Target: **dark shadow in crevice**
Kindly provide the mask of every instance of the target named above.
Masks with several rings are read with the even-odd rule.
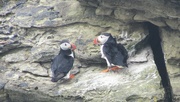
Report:
[[[146,25],[149,32],[148,41],[148,42],[152,50],[154,58],[154,61],[156,65],[158,72],[161,78],[161,82],[163,86],[165,93],[164,98],[164,102],[173,102],[173,95],[172,88],[170,82],[170,81],[167,70],[165,62],[164,55],[161,44],[160,32],[161,34],[159,27],[149,22],[145,22],[145,27]]]

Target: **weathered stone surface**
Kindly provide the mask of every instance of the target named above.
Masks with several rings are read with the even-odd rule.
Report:
[[[44,44],[41,46],[37,47],[33,47],[31,50],[31,54],[32,56],[29,60],[33,62],[47,62],[51,61],[52,58],[53,60],[55,53],[54,55],[54,51],[59,51],[59,50],[50,46],[43,46]]]
[[[178,8],[179,8],[178,3],[180,2],[176,1],[174,2],[176,3],[166,0],[168,1],[162,1],[164,0],[158,1],[154,0],[150,1],[146,1],[140,0],[134,1],[132,4],[132,1],[120,0],[112,0],[114,1],[106,0],[99,1],[83,0],[79,0],[83,5],[86,4],[84,5],[95,7],[91,5],[87,2],[91,2],[91,4],[98,4],[97,8],[98,7],[104,7],[112,9],[115,9],[114,15],[118,17],[118,12],[122,15],[119,15],[119,20],[123,20],[125,19],[131,22],[134,20],[141,21],[148,21],[152,22],[157,25],[160,26],[166,26],[166,23],[163,21],[165,21],[172,18],[173,19],[179,19],[180,16],[178,15],[180,14]],[[132,18],[133,16],[133,20]],[[148,5],[150,6],[147,6]],[[130,16],[127,16],[128,15]],[[127,24],[127,21],[126,22]]]
[[[21,27],[30,27],[34,25],[34,26],[38,27],[42,26],[46,27],[51,26],[55,26],[56,24],[57,23],[52,20],[58,17],[58,12],[53,11],[53,8],[52,7],[40,6],[38,7],[27,7],[23,8],[22,7],[23,11],[22,10],[16,11],[16,13],[14,19],[11,21],[15,24],[20,26]],[[29,22],[21,22],[22,20],[27,21]]]
[[[176,31],[172,32],[166,29],[162,29],[162,33],[163,33],[162,37],[163,43],[164,52],[166,60],[166,62],[169,74],[170,74],[171,83],[173,88],[173,92],[176,93],[177,97],[174,97],[178,99],[176,100],[179,100],[179,97],[178,97],[180,94],[178,90],[180,89],[177,85],[180,84],[178,80],[180,80],[180,72],[179,74],[180,66],[180,44],[179,46],[180,40],[180,36],[179,31]]]
[[[0,81],[0,89],[1,91],[4,87],[6,83],[5,81],[1,80]]]
[[[163,46],[164,50],[166,59],[167,59],[168,64],[178,66],[180,66],[180,64],[178,60],[180,60],[180,45],[179,47],[180,40],[180,36],[179,31],[177,31],[171,32],[165,29],[162,29],[163,36],[162,34]]]
[[[4,73],[7,69],[7,63],[6,63],[2,61],[0,61],[0,73]]]
[[[3,53],[12,49],[17,48],[18,48],[20,44],[19,39],[17,35],[18,34],[13,34],[9,35],[10,31],[6,31],[8,32],[5,31],[1,31],[4,33],[6,33],[4,32],[8,33],[8,36],[7,34],[0,34],[0,53]],[[3,27],[5,27],[4,25]]]
[[[21,44],[19,42],[15,41],[16,42],[12,41],[9,41],[5,42],[5,45],[3,44],[0,45],[0,53],[4,53],[5,52],[13,49],[18,48],[18,46]]]
[[[0,34],[7,34],[11,33],[11,31],[12,27],[9,27],[7,24],[6,26],[2,26],[2,28],[0,25]],[[1,38],[1,37],[0,36],[0,38]]]
[[[109,15],[110,16],[111,15],[113,10],[111,9],[106,8],[102,7],[98,7],[100,8],[97,8],[95,12],[97,16],[98,15]]]
[[[2,59],[6,62],[10,62],[8,63],[14,62],[12,63],[16,62],[20,62],[25,61],[27,60],[29,56],[29,52],[26,50],[21,50],[16,53],[8,54],[2,57]]]
[[[11,64],[13,65],[10,67],[15,68],[18,70],[23,73],[29,73],[36,76],[42,76],[43,78],[43,76],[47,77],[48,75],[48,73],[46,69],[42,67],[39,63],[19,63],[15,64]]]
[[[120,19],[124,21],[125,22],[132,21],[134,16],[135,16],[135,12],[133,11],[128,10],[124,9],[121,9],[119,8],[115,10],[114,13],[115,17],[118,19]]]
[[[94,71],[93,73],[89,73],[89,72],[86,73],[78,79],[78,82],[74,83],[74,86],[69,86],[68,88],[62,89],[64,86],[65,85],[59,86],[59,89],[57,93],[58,95],[62,95],[66,97],[70,96],[74,96],[79,95],[77,96],[82,97],[86,100],[89,100],[94,102],[97,101],[113,101],[111,102],[119,101],[119,100],[123,101],[127,100],[127,98],[126,96],[130,97],[134,95],[141,94],[140,97],[145,98],[147,98],[147,100],[150,100],[154,97],[148,97],[157,92],[155,88],[157,86],[154,84],[156,86],[150,85],[152,81],[146,82],[151,86],[146,86],[143,80],[139,80],[138,77],[137,77],[131,80],[135,81],[137,80],[136,84],[129,84],[132,82],[129,78],[127,73],[125,73],[125,75],[122,73],[111,73],[107,74],[96,72]],[[149,96],[147,95],[146,97],[146,88],[151,87],[153,86],[154,88],[150,88],[152,93],[149,93]],[[130,89],[134,87],[137,87],[135,88],[139,91],[138,92]],[[153,81],[153,76],[152,78],[150,74],[149,79],[150,77]],[[95,95],[96,92],[99,92],[99,94]],[[158,87],[158,83],[156,83],[157,85]],[[141,99],[137,99],[137,101],[139,100]],[[145,74],[146,73],[142,72],[143,73]],[[135,74],[134,74],[135,76],[137,75]],[[122,94],[119,93],[124,93]],[[158,97],[160,98],[159,95]],[[111,97],[116,97],[114,98]],[[154,93],[153,91],[154,89]],[[74,94],[75,92],[76,94]],[[138,82],[139,81],[141,82]],[[117,90],[118,89],[120,90]],[[161,91],[160,92],[161,94]]]
[[[1,8],[1,11],[0,11],[0,16],[4,16],[13,12],[14,9],[19,7],[22,6],[26,2],[26,0],[12,1],[11,0],[9,1],[9,0],[4,0],[4,1],[3,0],[1,4],[4,4],[3,7]],[[1,6],[0,7],[1,7]]]
[[[150,52],[148,51],[144,51],[142,52],[140,53],[142,54],[136,54],[135,56],[131,57],[128,59],[129,63],[141,63],[148,62],[148,58],[147,57],[149,56]]]
[[[2,102],[6,102],[7,100],[7,95],[5,89],[4,91],[5,84],[6,86],[7,80],[5,79],[3,79],[2,74],[3,72],[4,74],[5,70],[2,70],[2,67],[4,64],[0,62],[1,66],[0,64],[0,78],[1,76],[0,83],[0,101]],[[3,69],[4,69],[4,68],[3,67]]]

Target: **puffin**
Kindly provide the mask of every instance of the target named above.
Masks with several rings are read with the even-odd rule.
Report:
[[[70,43],[69,41],[65,39],[66,40],[62,40],[60,43],[60,51],[58,55],[53,59],[51,65],[52,77],[51,81],[53,82],[57,82],[59,80],[63,78],[67,79],[71,79],[75,77],[74,76],[73,74],[70,74],[70,70],[72,69],[74,61],[75,55],[74,51],[76,48],[76,46],[75,45]]]
[[[101,33],[98,37],[94,39],[93,43],[96,45],[100,45],[101,58],[105,59],[107,64],[108,69],[101,71],[103,72],[107,72],[113,70],[111,71],[115,71],[122,68],[126,68],[128,67],[127,62],[128,57],[128,53],[124,46],[123,45],[119,43],[119,44],[117,43],[115,38],[112,37],[111,33]]]

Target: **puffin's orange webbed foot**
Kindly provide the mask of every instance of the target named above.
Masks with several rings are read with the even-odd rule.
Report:
[[[70,74],[70,78],[68,79],[72,79],[76,76],[74,74]]]
[[[116,66],[114,66],[110,68],[110,70],[115,71],[119,70],[120,68]]]
[[[106,69],[102,71],[104,73],[109,72],[109,68]]]
[[[122,69],[117,66],[113,66],[113,67],[108,68],[102,71],[104,73],[111,71],[116,71],[120,69]]]

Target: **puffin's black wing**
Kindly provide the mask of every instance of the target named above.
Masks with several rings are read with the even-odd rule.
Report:
[[[118,51],[112,60],[112,63],[115,65],[122,66],[126,66],[124,63],[124,57],[120,51]]]
[[[127,58],[127,53],[126,49],[122,46],[118,47],[120,46],[116,44],[105,44],[103,48],[103,52],[106,57],[108,60],[110,64],[112,64],[120,66],[127,66],[126,62]]]
[[[64,56],[60,54],[56,56],[53,60],[52,64],[51,65],[51,69],[53,73],[53,77],[58,79],[58,80],[63,77],[70,71],[73,66],[74,58],[70,56]]]
[[[108,60],[110,64],[118,65],[123,63],[120,63],[122,59],[121,58],[122,54],[118,52],[118,50],[116,44],[111,43],[109,44],[104,44],[103,51],[103,52],[105,56]]]
[[[104,44],[103,49],[103,53],[108,60],[111,65],[112,61],[112,60],[114,56],[114,52],[111,45],[107,44]]]
[[[123,45],[119,43],[118,45],[117,43],[118,51],[120,51],[121,52],[124,58],[123,61],[126,67],[127,67],[127,65],[128,53],[124,46]]]

